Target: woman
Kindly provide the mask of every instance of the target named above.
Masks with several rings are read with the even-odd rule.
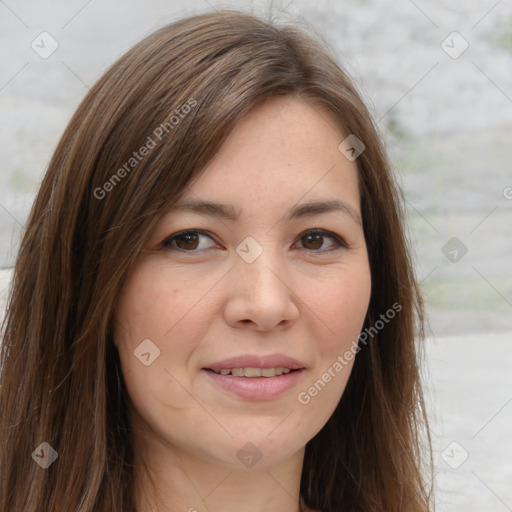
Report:
[[[123,55],[90,90],[70,122],[54,154],[35,201],[17,259],[3,333],[0,404],[1,408],[0,511],[92,511],[269,510],[294,511],[428,511],[430,498],[422,465],[430,453],[415,337],[422,337],[422,305],[405,238],[400,195],[372,120],[353,85],[324,45],[298,26],[281,27],[249,14],[227,11],[186,18],[156,31]]]

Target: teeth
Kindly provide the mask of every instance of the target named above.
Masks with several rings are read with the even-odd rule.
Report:
[[[259,368],[254,368],[248,367],[250,368],[245,368],[243,371],[243,375],[246,377],[261,377],[262,373],[262,370]]]
[[[253,378],[256,377],[273,377],[281,375],[290,373],[291,369],[282,367],[272,368],[258,368],[248,367],[246,368],[242,368],[222,369],[216,373],[223,375],[227,375],[231,373],[234,376]]]

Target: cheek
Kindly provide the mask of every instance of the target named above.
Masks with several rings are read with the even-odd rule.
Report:
[[[149,338],[163,351],[169,342],[177,338],[187,324],[190,316],[204,292],[203,288],[208,287],[204,280],[190,280],[186,281],[166,265],[146,263],[135,269],[126,284],[120,296],[116,310],[116,320],[120,337],[123,341],[128,340],[132,343],[139,343],[144,339]]]
[[[344,274],[340,273],[341,277],[331,279],[315,289],[314,293],[310,293],[308,305],[315,314],[314,317],[322,331],[324,335],[320,337],[323,345],[320,349],[321,355],[329,353],[333,350],[340,350],[349,344],[361,331],[368,308],[371,291],[371,280],[369,268],[363,265],[358,271]]]
[[[311,430],[319,431],[334,411],[345,389],[355,360],[359,334],[363,326],[369,303],[371,291],[371,280],[369,267],[364,265],[355,272],[345,273],[337,272],[337,279],[333,278],[315,289],[315,293],[309,295],[308,305],[315,314],[311,316],[316,325],[310,329],[317,333],[315,340],[316,363],[304,387],[300,389],[297,397],[300,407],[304,407],[304,417]]]
[[[149,416],[168,413],[170,409],[182,410],[190,406],[190,396],[184,389],[190,387],[190,360],[197,346],[210,324],[207,295],[216,283],[213,276],[181,276],[167,264],[148,262],[136,267],[127,280],[118,300],[115,311],[114,340],[118,350],[128,393],[136,409]]]
[[[171,351],[169,349],[167,340],[172,336],[172,327],[177,321],[180,312],[170,306],[171,299],[163,294],[162,280],[155,279],[153,272],[149,275],[147,271],[136,269],[127,281],[116,305],[114,321],[114,340],[117,348],[128,393],[137,410],[148,412],[151,408],[160,406],[154,403],[154,397],[167,396],[175,381],[168,372]],[[182,353],[184,347],[174,343],[172,354],[174,360],[186,360],[187,355]],[[167,295],[173,296],[172,288],[167,288]],[[177,374],[176,379],[181,379]],[[180,397],[178,392],[175,396]]]

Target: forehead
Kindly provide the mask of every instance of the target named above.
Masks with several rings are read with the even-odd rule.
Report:
[[[347,159],[337,148],[346,137],[329,113],[302,100],[286,97],[273,99],[256,107],[237,124],[216,156],[189,187],[186,198],[193,200],[209,199],[213,202],[237,204],[249,209],[268,208],[270,203],[283,208],[286,203],[319,199],[342,200],[352,206],[356,212],[359,208],[358,167],[356,163]]]

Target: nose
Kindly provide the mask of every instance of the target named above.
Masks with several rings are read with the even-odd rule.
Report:
[[[286,329],[296,322],[299,316],[299,310],[297,306],[299,300],[292,288],[290,273],[285,264],[272,255],[270,250],[265,249],[255,261],[249,263],[242,258],[237,256],[234,270],[229,273],[230,279],[227,299],[224,311],[226,322],[233,327],[246,327],[250,326],[256,331],[267,331],[275,328]]]

